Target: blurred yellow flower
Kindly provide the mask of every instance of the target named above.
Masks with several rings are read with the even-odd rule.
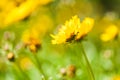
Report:
[[[4,18],[7,14],[7,13],[16,7],[16,5],[15,1],[11,0],[1,0],[0,3],[0,29],[2,25],[3,27],[3,22]]]
[[[33,39],[37,39],[35,40],[39,39],[39,34],[37,30],[33,29],[27,29],[29,30],[25,30],[22,35],[22,41],[27,44],[31,42],[30,41]]]
[[[120,76],[118,75],[116,76],[114,76],[112,80],[120,80]]]
[[[106,42],[111,40],[115,38],[118,34],[118,29],[116,25],[110,25],[109,27],[105,29],[104,33],[103,34],[102,33],[100,37],[102,41]]]
[[[23,33],[22,38],[23,43],[24,41],[25,46],[29,46],[28,47],[32,52],[36,52],[37,50],[37,48],[39,48],[41,44],[40,40],[39,39],[39,35],[38,31],[34,29],[29,29],[31,30],[27,30]]]
[[[13,23],[25,18],[27,16],[38,6],[38,3],[36,1],[30,0],[28,0],[20,4],[20,6],[16,7],[12,10],[6,15],[4,23],[5,25]]]
[[[82,21],[84,22],[80,23],[80,20],[77,15],[76,15],[71,18],[73,19],[69,19],[71,20],[65,22],[65,25],[62,25],[60,29],[59,30],[57,35],[50,35],[55,39],[52,40],[52,44],[59,44],[72,41],[73,40],[78,40],[82,38],[84,36],[89,32],[90,32],[91,28],[92,29],[94,22],[95,21],[91,18],[86,17],[88,18],[84,18],[86,19]]]
[[[16,22],[23,19],[28,16],[40,5],[44,5],[52,1],[53,0],[44,0],[46,1],[42,0],[25,0],[27,1],[23,1],[19,6],[17,6],[14,8],[9,12],[8,11],[8,15],[7,13],[5,17],[4,24],[6,25]]]
[[[16,7],[16,4],[14,0],[2,0],[0,3],[0,7],[1,11],[0,12],[4,12],[3,11],[7,12]],[[6,6],[6,4],[7,4],[7,5]]]

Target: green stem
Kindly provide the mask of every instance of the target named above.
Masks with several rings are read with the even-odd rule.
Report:
[[[91,67],[87,57],[82,44],[81,43],[82,52],[86,62],[87,63],[87,67],[91,77],[91,80],[95,80],[95,78]]]
[[[40,63],[36,55],[34,55],[34,57],[36,60],[38,67],[40,71],[43,75],[43,76],[42,80],[47,80],[47,77],[39,64],[40,64]]]

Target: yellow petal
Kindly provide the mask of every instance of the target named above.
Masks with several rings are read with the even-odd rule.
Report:
[[[21,4],[20,6],[15,8],[10,12],[6,15],[4,23],[6,25],[16,22],[23,19],[28,16],[32,11],[33,13],[33,10],[38,6],[38,2],[37,4],[36,1],[31,0],[27,0],[27,1]]]
[[[108,34],[102,34],[100,37],[103,42],[106,42],[111,40],[113,38]]]
[[[117,26],[113,25],[110,25],[109,27],[105,29],[105,31],[101,36],[101,40],[105,42],[109,41],[113,39],[117,36],[118,32],[118,30]]]
[[[83,19],[82,26],[83,27],[82,30],[84,27],[84,34],[86,34],[91,31],[91,30],[93,27],[94,23],[94,19],[87,17],[87,19],[86,17],[84,21]]]
[[[113,25],[110,25],[106,30],[105,32],[107,33],[114,34],[114,35],[118,33],[118,29],[117,26]]]

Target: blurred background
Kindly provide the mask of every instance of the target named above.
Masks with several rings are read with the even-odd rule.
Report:
[[[94,19],[95,23],[93,28],[91,32],[86,36],[86,40],[83,41],[83,46],[93,71],[96,80],[120,80],[120,36],[119,32],[120,24],[120,0],[2,0],[0,3],[0,80],[90,80],[90,76],[83,57],[81,53],[81,49],[79,44],[73,44],[73,43],[65,45],[53,45],[51,42],[52,39],[50,35],[51,34],[57,33],[58,29],[63,25],[64,25],[65,21],[71,19],[71,16],[78,15],[81,21],[86,17],[90,17]],[[105,36],[104,39],[110,39],[106,41],[101,38],[101,34],[103,34],[106,29],[111,25],[116,27],[118,31],[114,36],[114,29],[110,29],[105,32],[113,32],[109,35]]]

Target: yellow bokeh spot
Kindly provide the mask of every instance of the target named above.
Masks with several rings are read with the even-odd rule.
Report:
[[[20,61],[20,65],[21,69],[26,70],[33,66],[33,64],[29,58],[25,57],[24,59],[23,57]]]
[[[114,76],[112,80],[120,80],[120,76],[118,75],[116,76]]]
[[[103,34],[102,33],[100,37],[102,41],[106,42],[111,40],[115,38],[117,35],[119,31],[118,30],[117,26],[113,25],[110,25],[109,27],[105,29],[104,33]]]
[[[36,52],[37,50],[41,45],[41,43],[39,39],[39,35],[40,35],[36,29],[29,29],[31,30],[27,30],[23,33],[22,38],[22,40],[25,46],[27,46],[32,52]]]

